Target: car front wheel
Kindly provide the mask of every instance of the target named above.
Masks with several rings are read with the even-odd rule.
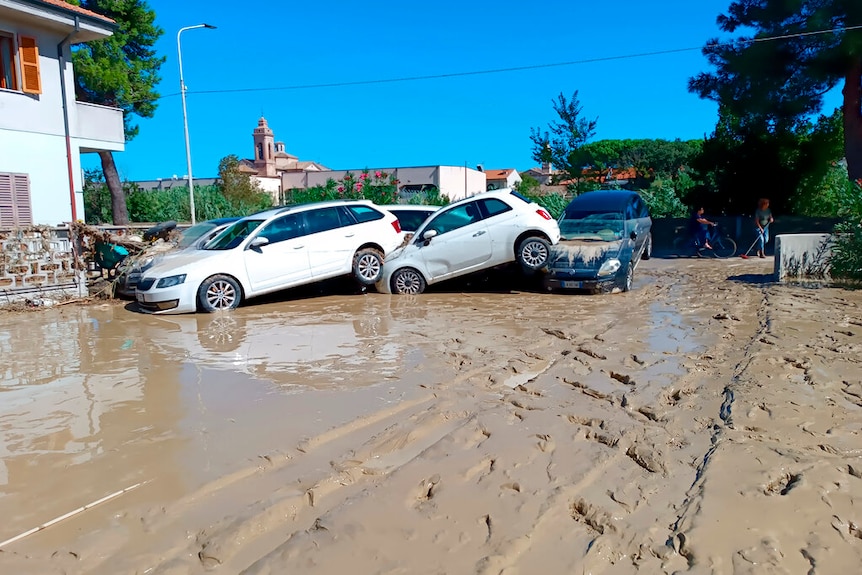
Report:
[[[530,237],[525,239],[520,244],[516,256],[517,261],[526,269],[531,270],[539,270],[547,265],[550,255],[550,243],[542,237]]]
[[[391,283],[393,292],[397,294],[410,295],[421,294],[425,289],[426,283],[421,273],[412,268],[403,268],[396,271],[392,276]]]
[[[198,291],[198,299],[201,308],[207,312],[211,313],[215,312],[235,309],[240,303],[242,298],[240,285],[234,278],[224,275],[214,275],[203,281]]]
[[[360,283],[367,286],[375,284],[381,278],[383,263],[383,255],[379,250],[371,248],[365,248],[356,252],[353,261],[353,274]]]
[[[643,249],[642,256],[641,256],[643,260],[647,260],[651,259],[653,246],[651,233],[646,237],[645,245]]]
[[[625,269],[623,277],[621,278],[620,287],[621,291],[626,292],[630,291],[632,287],[633,281],[633,273],[634,269],[632,263],[629,263]]]

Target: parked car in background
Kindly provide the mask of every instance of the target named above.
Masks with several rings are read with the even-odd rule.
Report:
[[[551,246],[559,241],[560,235],[558,224],[545,209],[510,189],[502,189],[475,195],[441,208],[422,224],[408,243],[386,259],[382,276],[377,285],[378,290],[385,293],[408,294],[422,293],[428,285],[452,278],[517,261],[527,270],[543,269],[548,260]]]
[[[396,216],[401,226],[402,232],[405,236],[414,233],[428,217],[429,217],[441,208],[438,206],[414,205],[407,204],[403,205],[382,205],[380,206]]]
[[[165,239],[150,246],[141,253],[130,259],[128,265],[122,269],[118,277],[115,290],[119,296],[134,298],[137,285],[140,280],[142,273],[165,258],[185,250],[198,250],[227,227],[241,218],[235,217],[210,220],[198,223],[179,232],[175,240]],[[157,230],[166,229],[171,232],[176,226],[176,222],[171,222],[172,226],[161,224],[144,233],[144,237],[152,238],[157,237],[168,238],[159,234]]]
[[[576,197],[569,203],[559,221],[562,238],[559,244],[552,248],[545,285],[549,289],[580,289],[596,291],[627,291],[631,289],[634,271],[641,259],[649,259],[652,250],[651,221],[646,204],[636,192],[621,190],[605,190],[584,193]]]
[[[137,286],[136,299],[142,310],[154,313],[182,313],[200,310],[211,312],[236,308],[244,300],[268,293],[352,273],[361,284],[371,285],[380,279],[384,258],[402,242],[400,224],[395,216],[364,200],[340,200],[272,209],[238,220],[198,251],[179,254],[147,270]]]

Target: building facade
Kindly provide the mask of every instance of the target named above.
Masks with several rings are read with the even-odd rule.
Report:
[[[111,36],[116,26],[112,20],[60,0],[0,0],[0,229],[39,224],[55,225],[84,217],[80,155],[104,150],[123,151],[125,142],[122,110],[75,101],[74,79],[71,61],[71,45]]]

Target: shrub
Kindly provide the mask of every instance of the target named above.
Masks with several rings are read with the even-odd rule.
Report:
[[[372,172],[365,170],[357,176],[348,172],[341,181],[331,179],[327,181],[325,185],[312,187],[307,189],[297,189],[289,190],[285,195],[285,202],[289,204],[302,204],[321,201],[344,199],[365,199],[379,205],[403,203],[406,198],[407,203],[430,205],[445,205],[449,203],[449,199],[440,193],[436,187],[428,190],[412,194],[407,198],[401,197],[398,188],[398,180],[391,174],[380,171]]]
[[[556,192],[545,194],[538,194],[530,192],[518,192],[523,196],[545,208],[551,214],[554,219],[558,219],[563,213],[570,200],[567,196]]]
[[[862,282],[862,183],[857,182],[852,184],[852,192],[846,196],[844,203],[848,212],[846,221],[837,225],[834,231],[832,250],[829,262],[832,277],[849,280],[855,282]]]
[[[652,183],[648,189],[640,190],[639,193],[649,208],[651,218],[678,217],[685,217],[689,210],[681,200],[674,184],[673,180],[657,180]]]

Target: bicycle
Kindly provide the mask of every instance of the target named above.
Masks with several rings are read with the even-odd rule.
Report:
[[[673,245],[674,251],[679,255],[686,255],[682,253],[685,249],[692,250],[697,257],[703,257],[705,252],[710,252],[713,257],[723,259],[732,257],[737,252],[737,243],[727,234],[720,230],[720,225],[710,226],[707,232],[707,239],[706,243],[710,244],[712,249],[700,245],[695,237],[686,233],[675,238]]]

